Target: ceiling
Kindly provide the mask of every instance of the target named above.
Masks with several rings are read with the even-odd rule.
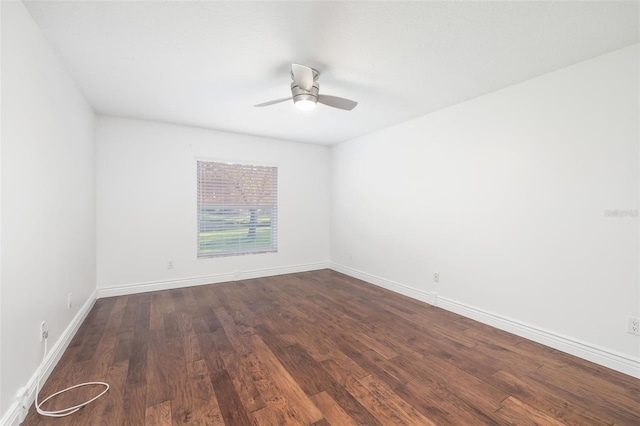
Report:
[[[404,2],[342,2],[149,1],[23,1],[97,113],[171,123],[304,142],[331,145],[384,128],[638,42],[639,38],[639,2],[591,1]],[[311,112],[298,111],[291,101],[259,109],[252,106],[265,101],[290,96],[290,68],[292,61],[319,69],[320,93],[358,100],[359,105],[350,112],[319,105]]]

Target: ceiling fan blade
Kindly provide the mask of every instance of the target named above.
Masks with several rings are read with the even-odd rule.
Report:
[[[350,111],[356,107],[358,103],[355,101],[344,98],[334,96],[324,95],[319,95],[318,102],[328,106],[344,110]]]
[[[293,80],[297,83],[299,88],[308,91],[310,91],[313,86],[314,80],[314,74],[312,68],[297,64],[293,63],[292,66],[292,74]]]
[[[266,102],[255,105],[253,106],[256,107],[263,107],[268,106],[279,103],[291,100],[294,99],[291,97],[285,97],[287,98],[282,98]]]

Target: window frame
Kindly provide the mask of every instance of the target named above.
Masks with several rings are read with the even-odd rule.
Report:
[[[270,165],[244,161],[232,161],[196,158],[196,254],[198,259],[204,259],[257,254],[278,253],[278,187],[278,175],[279,167],[275,165]],[[247,169],[269,169],[271,174],[271,185],[270,189],[272,193],[264,203],[228,203],[202,202],[203,188],[204,183],[200,163],[206,163],[210,165],[236,166]],[[260,247],[241,247],[237,250],[229,249],[222,251],[203,251],[202,233],[207,229],[223,230],[236,231],[246,228],[249,234],[250,225],[244,224],[233,228],[227,227],[218,228],[214,225],[203,223],[202,217],[203,213],[203,204],[214,208],[209,211],[218,210],[268,210],[270,232],[269,245]],[[235,217],[239,224],[242,219],[242,214],[238,213]],[[215,185],[212,180],[205,183],[210,185]],[[230,219],[234,218],[233,214]]]

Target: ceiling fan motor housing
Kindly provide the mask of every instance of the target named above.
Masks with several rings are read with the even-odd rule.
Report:
[[[308,101],[317,102],[318,98],[319,86],[318,82],[314,82],[310,90],[305,90],[299,87],[296,82],[291,82],[291,90],[294,102],[303,101]]]

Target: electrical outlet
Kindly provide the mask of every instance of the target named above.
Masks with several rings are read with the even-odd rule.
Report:
[[[173,260],[169,260],[168,262],[167,260],[167,269],[173,269],[174,267],[174,262]]]
[[[632,334],[639,335],[640,335],[640,318],[628,317],[627,328],[627,332]]]
[[[67,309],[71,309],[72,305],[72,293],[70,292],[68,293],[67,302]]]
[[[20,422],[24,421],[28,413],[29,405],[29,391],[28,387],[24,387],[19,390],[18,395],[20,399],[20,405],[19,420]]]
[[[40,323],[39,332],[39,341],[42,342],[47,331],[45,327],[46,324],[44,320]]]
[[[437,283],[439,283],[439,273],[434,273],[433,276],[433,281]]]

